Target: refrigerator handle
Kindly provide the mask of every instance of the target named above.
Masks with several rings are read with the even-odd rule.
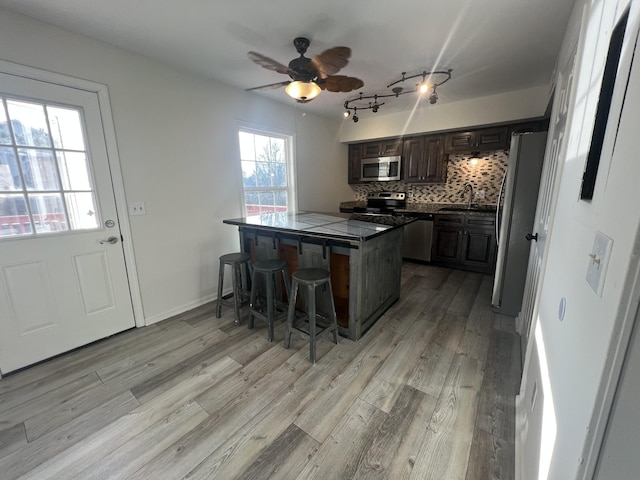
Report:
[[[507,173],[505,170],[501,184],[497,201],[496,210],[496,219],[495,223],[496,235],[496,243],[499,244],[500,217],[500,205],[502,197],[504,190]]]

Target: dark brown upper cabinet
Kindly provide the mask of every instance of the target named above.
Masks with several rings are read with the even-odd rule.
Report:
[[[509,129],[506,125],[501,127],[497,127],[460,132],[453,132],[445,135],[444,153],[448,154],[455,153],[467,153],[506,149],[510,140]]]
[[[349,144],[348,171],[348,183],[353,184],[362,183],[361,178],[361,158],[362,144]]]
[[[391,139],[382,141],[370,142],[361,144],[362,149],[361,158],[372,158],[402,155],[403,142],[399,139]]]
[[[405,140],[403,150],[403,157],[404,181],[408,183],[445,183],[446,179],[446,157],[443,151],[443,138],[440,134],[427,136],[414,137]]]

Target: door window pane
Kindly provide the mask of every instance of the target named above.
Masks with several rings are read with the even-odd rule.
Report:
[[[57,157],[63,189],[68,190],[91,190],[91,183],[86,156],[85,152],[58,152]]]
[[[0,106],[0,144],[11,144],[11,137],[7,120],[6,114],[4,108],[4,104]]]
[[[31,226],[25,200],[23,194],[0,194],[0,237],[4,237],[28,234],[31,233]],[[27,226],[25,229],[25,223]]]
[[[34,194],[29,196],[29,203],[36,228],[36,233],[53,233],[68,230],[68,226],[65,215],[62,197],[58,192],[54,194]]]
[[[0,191],[22,190],[22,185],[14,148],[0,147]]]
[[[7,100],[7,106],[15,139],[17,145],[40,147],[50,147],[51,145],[44,110],[44,106],[40,104],[14,100]]]
[[[85,150],[85,146],[81,119],[78,111],[73,109],[47,106],[47,111],[49,120],[51,127],[51,132],[53,139],[54,146],[59,149],[76,150]]]
[[[67,193],[65,196],[71,228],[75,230],[86,229],[98,228],[98,222],[96,214],[96,208],[93,193],[91,192],[80,192],[78,193]]]
[[[53,153],[49,150],[20,149],[19,153],[21,165],[25,183],[27,190],[59,190],[60,188]]]

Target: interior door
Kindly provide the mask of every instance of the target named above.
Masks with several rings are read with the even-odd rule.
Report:
[[[539,281],[542,271],[543,257],[547,240],[553,207],[555,200],[555,181],[559,177],[561,165],[558,159],[563,157],[566,146],[564,141],[566,125],[574,73],[574,56],[567,63],[566,67],[560,72],[554,97],[553,116],[550,123],[550,129],[540,186],[538,200],[532,233],[537,235],[537,240],[532,240],[523,300],[523,305],[517,322],[520,328],[522,361],[524,361],[534,315]]]
[[[0,73],[0,370],[6,373],[135,326],[133,311],[97,93]]]
[[[517,321],[521,338],[523,373],[519,392],[516,396],[515,441],[515,454],[516,478],[527,479],[547,478],[550,456],[541,452],[541,439],[549,434],[543,430],[556,422],[552,419],[553,409],[547,403],[551,401],[549,397],[548,374],[542,372],[541,357],[546,358],[546,354],[539,355],[539,351],[544,350],[544,343],[537,343],[538,337],[530,335],[538,326],[536,318],[539,280],[543,274],[544,255],[557,194],[556,180],[560,177],[563,163],[559,160],[565,157],[566,146],[565,135],[574,75],[575,50],[559,73],[558,77],[545,159],[541,176],[539,195],[532,233],[537,233],[537,241],[532,241],[522,308]]]

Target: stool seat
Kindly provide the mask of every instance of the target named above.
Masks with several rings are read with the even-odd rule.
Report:
[[[290,296],[290,288],[286,262],[278,259],[267,259],[258,261],[253,264],[252,283],[250,305],[251,310],[248,328],[254,328],[254,320],[256,317],[267,322],[268,332],[268,340],[273,342],[274,336],[274,324],[277,319],[287,315],[287,304],[281,301],[276,298],[276,276],[281,273],[284,281],[286,296]],[[258,292],[261,286],[259,281],[258,275],[264,276],[265,304],[261,304]]]
[[[227,264],[232,263],[237,263],[248,262],[250,259],[250,254],[246,253],[242,253],[231,253],[220,256],[220,260]]]
[[[240,307],[248,303],[249,294],[246,285],[246,278],[248,273],[250,258],[248,253],[241,252],[225,254],[219,257],[220,264],[219,269],[218,290],[216,312],[216,317],[220,319],[222,306],[233,306],[234,310],[234,320],[236,324],[240,324]],[[226,264],[231,267],[232,279],[232,292],[224,297],[223,292],[224,272]],[[242,274],[242,266],[245,270],[245,275]]]
[[[262,260],[257,261],[253,264],[253,268],[256,269],[266,271],[278,271],[286,267],[286,262],[282,260],[276,259],[268,259]]]
[[[325,282],[330,279],[330,272],[327,270],[319,268],[306,268],[296,271],[293,275],[293,277],[304,283],[321,283]]]
[[[284,347],[289,349],[291,333],[295,332],[305,339],[309,339],[310,361],[315,364],[316,360],[316,340],[318,336],[326,332],[332,332],[334,343],[338,343],[337,335],[338,329],[329,271],[321,268],[305,268],[297,271],[292,275],[293,279],[287,317],[287,328],[284,341]],[[316,291],[320,288],[327,291],[329,310],[326,317],[319,315],[316,309]],[[297,294],[300,286],[307,287],[307,311],[300,317],[296,319],[296,308]]]

